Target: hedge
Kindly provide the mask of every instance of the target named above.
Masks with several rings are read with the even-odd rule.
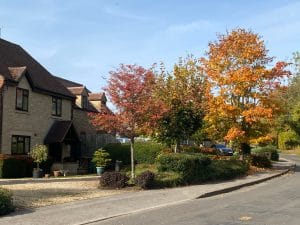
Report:
[[[130,159],[130,144],[125,144],[115,143],[111,143],[113,144],[108,144],[102,148],[105,150],[110,154],[110,158],[112,159],[112,163],[115,163],[116,161],[117,160],[122,161],[123,165],[129,165],[131,160]]]
[[[137,163],[146,164],[151,164],[155,163],[156,158],[158,155],[165,147],[163,144],[161,144],[154,142],[136,142],[134,145],[134,157]]]
[[[268,146],[256,147],[252,149],[252,153],[259,155],[263,155],[270,154],[271,158],[270,159],[274,161],[278,161],[279,159],[279,154],[277,149],[276,146],[270,145],[266,145]]]
[[[209,180],[225,180],[234,178],[243,175],[245,175],[249,168],[249,165],[244,161],[236,160],[233,159],[229,160],[213,160],[211,164],[210,166],[209,164]]]
[[[152,164],[154,163],[157,156],[165,147],[164,145],[158,143],[152,142],[136,142],[134,145],[134,158],[136,163],[143,163]],[[109,144],[103,147],[110,155],[110,159],[111,158],[113,163],[117,160],[123,161],[123,165],[129,165],[130,163],[130,144],[125,144],[115,143],[113,144]]]
[[[32,160],[24,158],[25,159],[9,158],[4,158],[0,159],[0,177],[3,178],[15,178],[30,177],[32,176],[33,164]]]
[[[180,173],[185,184],[202,182],[208,180],[208,167],[211,163],[211,159],[208,157],[201,154],[180,154],[172,153],[170,154],[163,154],[159,156],[157,160],[158,166],[158,171],[161,172],[167,171]]]

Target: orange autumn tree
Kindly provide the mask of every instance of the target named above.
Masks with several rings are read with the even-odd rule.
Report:
[[[263,41],[259,35],[250,31],[240,28],[228,32],[224,35],[218,35],[218,40],[209,44],[209,48],[207,52],[207,57],[202,59],[202,66],[209,79],[213,96],[208,103],[208,112],[205,119],[210,125],[208,131],[212,134],[219,134],[218,138],[227,141],[232,141],[240,146],[244,146],[249,144],[251,139],[258,139],[269,138],[268,134],[270,126],[273,122],[276,115],[280,112],[281,108],[280,104],[277,100],[276,94],[278,90],[284,87],[283,80],[291,73],[286,69],[287,63],[283,62],[277,62],[274,67],[269,67],[275,58],[267,56],[268,52]]]
[[[119,69],[110,72],[110,77],[108,81],[108,85],[105,90],[110,100],[116,109],[114,113],[94,113],[90,114],[91,121],[93,125],[102,129],[110,133],[118,133],[129,138],[131,141],[131,177],[134,178],[134,138],[151,126],[160,114],[162,108],[156,100],[155,103],[152,96],[153,94],[153,86],[155,83],[155,78],[154,73],[150,70],[137,65],[127,65],[121,64]]]

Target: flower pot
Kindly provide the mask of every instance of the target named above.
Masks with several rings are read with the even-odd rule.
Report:
[[[33,170],[33,178],[41,178],[43,173],[42,174],[43,171],[41,169],[35,168]]]
[[[104,170],[104,167],[96,167],[98,177],[99,176],[102,174],[103,174]]]

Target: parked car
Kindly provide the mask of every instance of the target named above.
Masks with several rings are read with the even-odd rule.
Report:
[[[222,144],[216,144],[213,146],[215,149],[217,154],[222,155],[229,155],[229,156],[233,155],[233,150],[230,148],[226,147],[226,145]]]

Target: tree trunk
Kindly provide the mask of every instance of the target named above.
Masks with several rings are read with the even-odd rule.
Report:
[[[134,138],[131,138],[131,178],[134,179],[135,177],[135,170],[134,155]]]
[[[178,141],[175,142],[174,153],[176,153],[178,152]]]

